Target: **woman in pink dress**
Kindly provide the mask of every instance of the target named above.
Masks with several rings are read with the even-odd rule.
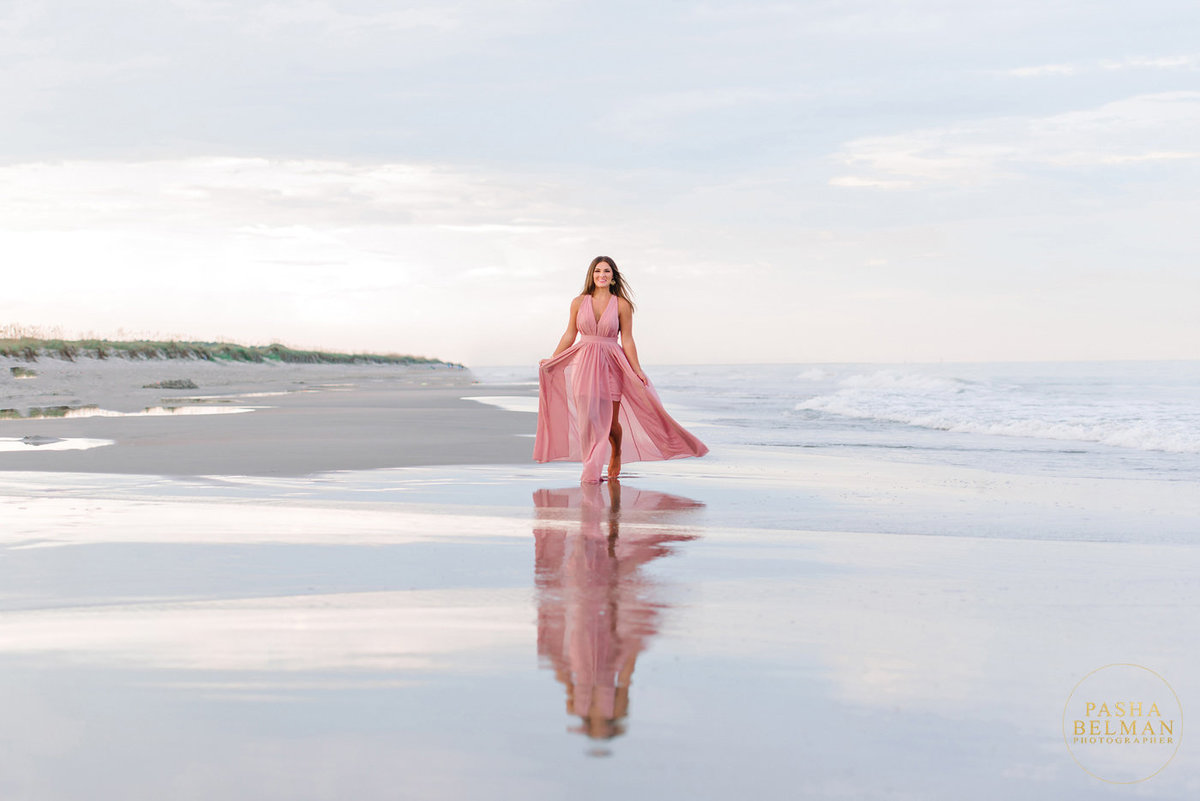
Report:
[[[704,455],[709,449],[668,415],[640,365],[632,332],[633,305],[625,282],[611,257],[594,258],[586,275],[583,293],[572,301],[567,328],[552,357],[539,363],[539,410],[533,458],[540,462],[564,460],[583,462],[582,483],[599,483],[604,462],[608,461],[607,477],[614,479],[620,475],[622,461],[652,461]]]

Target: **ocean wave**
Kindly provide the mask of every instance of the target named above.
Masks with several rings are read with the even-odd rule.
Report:
[[[967,389],[972,384],[961,379],[934,376],[890,370],[882,370],[868,374],[856,374],[840,380],[838,385],[850,389],[869,389],[935,391],[959,393]]]
[[[808,399],[794,405],[797,411],[815,411],[852,418],[888,422],[957,433],[1033,438],[1091,443],[1142,450],[1200,454],[1200,417],[1191,411],[1135,398],[1101,398],[1084,403],[1077,397],[1066,398],[1013,385],[991,385],[938,376],[885,370],[874,373],[855,375],[839,381],[837,392]]]

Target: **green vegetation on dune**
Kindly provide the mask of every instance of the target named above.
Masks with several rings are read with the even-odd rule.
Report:
[[[80,407],[58,406],[50,407],[31,407],[23,414],[15,409],[0,409],[0,420],[23,419],[58,418],[66,417],[68,413],[75,409],[96,409],[94,405]]]
[[[74,362],[77,358],[144,360],[177,359],[255,363],[269,362],[301,364],[377,364],[462,366],[435,359],[408,355],[386,354],[352,354],[296,349],[278,344],[263,346],[249,346],[230,343],[137,340],[133,341],[39,339],[28,337],[0,339],[0,355],[33,363],[43,356]]]

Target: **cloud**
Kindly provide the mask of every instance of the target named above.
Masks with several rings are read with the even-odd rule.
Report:
[[[0,249],[6,269],[6,297],[0,309],[10,320],[35,325],[61,325],[70,333],[125,329],[207,338],[230,335],[255,342],[282,338],[294,344],[353,349],[392,349],[459,360],[503,360],[518,340],[530,358],[558,334],[562,313],[589,259],[599,251],[645,251],[648,223],[617,234],[601,209],[610,196],[583,177],[422,163],[208,157],[138,161],[81,160],[0,165]],[[480,336],[484,330],[507,332],[504,338]],[[518,317],[526,323],[517,331],[510,330]]]
[[[1180,70],[1200,71],[1200,55],[1189,54],[1169,57],[1133,57],[1122,59],[1102,59],[1065,63],[1055,63],[1015,68],[997,71],[1000,74],[1023,78],[1032,78],[1050,76],[1068,76],[1137,69]]]
[[[903,189],[913,187],[912,181],[900,180],[887,180],[867,178],[856,176],[838,176],[830,179],[829,183],[833,186],[855,188]]]
[[[0,254],[7,269],[0,317],[31,325],[110,334],[116,329],[206,339],[225,337],[347,350],[396,350],[478,364],[536,363],[561,335],[566,308],[592,255],[609,252],[631,276],[639,304],[639,342],[648,363],[895,359],[1180,354],[1194,342],[1194,309],[1181,302],[1184,273],[1185,233],[1192,222],[1190,195],[1174,203],[1155,186],[1152,209],[1132,195],[1118,205],[1045,202],[1015,222],[1006,218],[1012,196],[969,210],[969,219],[930,205],[915,178],[876,171],[831,190],[812,175],[782,175],[772,168],[756,180],[698,183],[662,171],[600,175],[576,170],[549,174],[450,164],[210,157],[137,161],[78,160],[0,165]],[[1046,325],[1016,343],[1004,320],[1014,307],[1029,317],[1028,292],[1043,298]],[[1060,301],[1079,297],[1079,281],[1103,266],[1130,280],[1089,283],[1088,303],[1062,309]],[[912,219],[898,221],[888,182],[912,184]],[[947,351],[946,326],[980,330]],[[1179,165],[1187,151],[1160,150],[1139,154]],[[720,325],[704,313],[720,298]],[[1138,279],[1128,271],[1130,253],[1138,254]],[[1068,344],[1051,352],[1053,330]],[[1160,264],[1158,284],[1146,272]]]
[[[1171,92],[1130,97],[1094,108],[1040,117],[1007,117],[852,140],[834,154],[834,160],[853,172],[833,177],[829,182],[834,186],[900,189],[940,186],[967,187],[1026,177],[1045,168],[1091,169],[1152,162],[1200,160],[1200,92]]]
[[[528,225],[544,228],[570,212],[559,202],[539,195],[551,188],[503,179],[495,173],[427,164],[357,163],[338,160],[284,160],[212,157],[139,161],[82,160],[61,162],[39,162],[0,166],[0,229],[15,231],[170,227],[188,229],[314,226],[324,228],[409,225],[450,226],[460,231],[478,226],[504,226],[513,231]]]
[[[379,290],[419,281],[429,285],[454,281],[459,268],[480,262],[503,264],[519,252],[535,255],[563,236],[572,236],[576,215],[555,184],[483,171],[424,164],[356,163],[334,160],[274,160],[251,158],[196,158],[137,162],[103,161],[40,162],[0,166],[0,243],[17,289],[40,296],[43,276],[52,273],[80,288],[114,292],[106,284],[123,281],[127,298],[151,275],[160,286],[234,281],[243,292],[270,294],[294,292],[328,298],[332,287],[339,293]],[[204,276],[203,283],[183,276]]]
[[[774,103],[790,103],[797,99],[795,93],[786,93],[754,87],[732,87],[721,89],[702,89],[655,94],[647,94],[637,98],[613,113],[607,123],[614,132],[632,141],[677,141],[681,132],[688,123],[706,125],[711,114],[725,114],[734,109],[742,110]]]
[[[354,13],[345,11],[328,3],[309,0],[308,2],[272,3],[249,8],[246,18],[253,29],[271,31],[281,28],[294,27],[318,28],[334,36],[363,31],[398,31],[422,28],[445,30],[454,30],[462,26],[462,10],[451,4],[436,4],[392,10]]]

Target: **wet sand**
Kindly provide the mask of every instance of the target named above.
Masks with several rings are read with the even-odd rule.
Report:
[[[745,448],[721,448],[703,460],[633,465],[620,484],[579,488],[578,465],[528,462],[532,416],[460,399],[466,395],[529,397],[529,388],[372,384],[378,376],[354,378],[355,387],[267,399],[277,411],[197,418],[121,418],[28,422],[131,426],[62,434],[131,436],[134,424],[173,424],[271,453],[228,459],[164,428],[159,441],[127,446],[129,471],[112,468],[120,444],[80,452],[0,454],[0,703],[0,793],[4,799],[471,799],[986,798],[1186,798],[1200,792],[1200,759],[1186,743],[1159,776],[1131,787],[1094,779],[1076,764],[1062,739],[1063,704],[1087,672],[1114,662],[1143,662],[1171,680],[1186,709],[1196,693],[1200,558],[1193,542],[1200,504],[1191,486],[1109,479],[1022,477],[986,471]],[[317,425],[365,444],[387,421],[418,420],[428,441],[457,436],[438,425],[473,426],[521,452],[506,462],[464,438],[463,464],[347,466],[350,451],[327,450]],[[262,470],[137,471],[170,452],[190,465],[261,465]],[[42,470],[31,460],[105,455],[107,469]],[[289,465],[271,443],[296,437],[317,454]]]

